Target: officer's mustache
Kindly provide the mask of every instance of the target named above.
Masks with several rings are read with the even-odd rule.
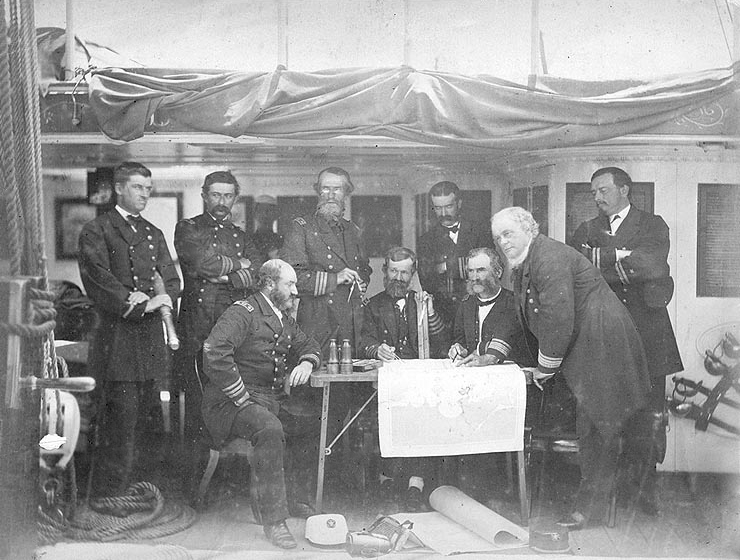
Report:
[[[222,205],[215,205],[217,206],[213,207],[212,212],[214,213],[218,212],[219,213],[229,213],[230,211],[231,210],[227,207]]]

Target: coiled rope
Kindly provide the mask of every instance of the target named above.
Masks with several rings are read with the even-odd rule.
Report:
[[[38,528],[40,539],[44,545],[66,540],[95,541],[106,542],[123,540],[130,541],[138,541],[166,536],[187,529],[195,522],[196,514],[193,509],[178,502],[166,502],[157,488],[149,482],[139,482],[130,486],[124,495],[93,500],[89,508],[82,511],[69,521],[58,521],[41,510]]]

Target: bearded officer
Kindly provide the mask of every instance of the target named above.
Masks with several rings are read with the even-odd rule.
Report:
[[[284,520],[289,516],[306,517],[314,512],[309,504],[310,488],[320,426],[318,419],[294,415],[291,408],[291,389],[308,383],[311,373],[321,364],[319,344],[300,329],[291,315],[298,291],[296,273],[290,265],[278,258],[266,262],[259,271],[257,285],[259,292],[229,307],[218,320],[203,346],[205,372],[211,382],[205,387],[202,409],[205,423],[217,446],[230,438],[239,437],[249,440],[254,447],[254,459],[251,464],[257,482],[258,506],[265,534],[274,545],[287,550],[297,545]],[[288,475],[287,490],[284,472]]]
[[[413,251],[404,247],[393,247],[386,254],[383,269],[384,290],[371,298],[365,307],[361,341],[361,353],[364,357],[389,361],[396,359],[419,359],[418,344],[418,328],[416,292],[409,287],[416,270],[417,259]],[[430,488],[424,484],[434,473],[434,462],[428,458],[408,457],[404,458],[384,459],[381,464],[380,483],[380,495],[385,500],[394,499],[398,492],[404,491],[404,511],[416,512],[425,509],[424,496],[428,496]],[[423,292],[427,315],[430,358],[444,358],[449,342],[449,330],[435,310],[431,297]],[[407,480],[409,484],[404,488],[398,484]]]
[[[282,258],[294,267],[297,275],[297,287],[300,301],[296,318],[302,329],[318,341],[326,359],[330,339],[349,339],[353,349],[353,357],[358,353],[356,345],[360,335],[363,312],[364,293],[372,271],[361,240],[359,228],[352,222],[344,218],[345,202],[354,189],[349,173],[340,167],[330,167],[321,171],[314,186],[319,198],[315,215],[294,218],[286,235],[284,245],[280,252]],[[341,384],[332,390],[329,434],[338,432],[342,421],[353,399],[360,402],[366,387],[357,387],[363,383]],[[319,389],[309,389],[310,393],[303,395],[309,408],[318,410],[320,393]]]
[[[245,298],[254,291],[254,279],[262,260],[250,236],[230,220],[231,210],[239,195],[240,187],[235,177],[228,171],[215,171],[204,178],[201,195],[205,209],[203,214],[177,222],[174,239],[184,278],[184,287],[178,323],[178,332],[183,346],[176,356],[177,370],[185,390],[186,408],[186,420],[185,433],[188,444],[193,445],[197,439],[202,425],[200,410],[202,391],[194,369],[202,364],[201,346],[220,315],[234,302]]]

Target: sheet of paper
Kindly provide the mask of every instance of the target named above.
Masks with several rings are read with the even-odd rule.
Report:
[[[526,401],[526,386],[524,374],[518,366],[511,364],[481,367],[453,367],[449,359],[439,360],[399,360],[386,363],[378,371],[378,413],[381,456],[386,457],[413,456],[441,456],[522,450]]]

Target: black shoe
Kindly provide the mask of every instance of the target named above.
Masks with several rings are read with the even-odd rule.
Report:
[[[289,510],[291,517],[301,518],[306,519],[318,513],[313,506],[307,503],[301,502],[297,502],[290,505]]]
[[[428,510],[425,503],[423,497],[421,490],[415,487],[409,487],[405,496],[405,511],[409,513],[416,513],[429,511]]]
[[[265,534],[273,545],[283,549],[292,549],[297,547],[297,543],[287,527],[285,520],[283,520],[276,523],[264,525],[263,527]]]
[[[585,516],[581,513],[575,510],[574,512],[565,516],[555,523],[559,526],[567,529],[570,531],[576,531],[585,528],[587,520]]]

